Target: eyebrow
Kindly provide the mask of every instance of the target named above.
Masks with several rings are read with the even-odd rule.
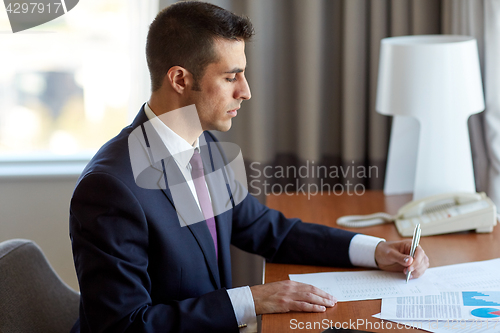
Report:
[[[224,73],[240,73],[244,71],[243,69],[239,68],[235,68],[231,70]]]

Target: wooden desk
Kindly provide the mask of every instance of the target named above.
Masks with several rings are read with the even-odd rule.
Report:
[[[306,196],[301,195],[287,196],[268,196],[267,201],[268,206],[281,211],[288,217],[298,217],[304,221],[318,223],[330,226],[337,227],[336,220],[339,216],[358,214],[367,214],[377,212],[387,212],[394,215],[404,203],[411,201],[411,195],[385,197],[381,191],[367,191],[363,196],[353,196],[317,195],[308,200]],[[431,267],[496,258],[500,256],[500,229],[497,225],[491,234],[477,234],[473,232],[465,232],[438,236],[422,237],[420,243],[430,260]],[[321,322],[325,319],[334,323],[340,323],[365,319],[366,326],[357,329],[378,332],[387,331],[387,327],[376,329],[382,325],[381,320],[370,317],[380,312],[381,300],[370,300],[368,301],[342,302],[320,314],[310,313],[294,313],[262,315],[262,333],[289,332],[323,332],[323,325],[317,329],[309,330],[292,329],[290,323],[293,318],[298,322]],[[265,283],[289,279],[287,274],[294,274],[334,271],[353,271],[362,269],[341,269],[329,267],[276,264],[265,263]],[[394,224],[386,224],[377,226],[353,229],[346,229],[391,240],[403,239],[397,232]],[[413,332],[424,332],[419,330],[409,329],[398,329],[394,326],[392,331]]]

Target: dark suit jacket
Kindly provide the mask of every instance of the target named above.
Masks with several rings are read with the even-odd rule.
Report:
[[[140,175],[134,174],[129,154],[129,136],[135,129],[145,131],[149,122],[142,108],[134,122],[102,147],[87,166],[78,181],[71,201],[70,216],[70,231],[74,260],[81,293],[80,318],[74,329],[86,332],[238,332],[236,318],[226,288],[231,288],[230,243],[248,252],[259,254],[273,262],[338,266],[349,266],[348,248],[354,233],[285,218],[282,214],[263,205],[250,195],[230,209],[216,217],[218,240],[218,264],[216,260],[213,242],[206,223],[182,224],[182,216],[175,209],[171,192],[165,178],[165,170],[176,166],[170,155],[160,159],[150,158],[151,167]],[[160,144],[159,138],[148,132],[143,141],[134,142],[143,146],[145,158],[151,157],[150,144]],[[209,168],[225,158],[222,151],[212,148],[209,152],[210,163],[203,163]],[[210,147],[217,147],[217,141],[210,132],[204,132],[204,138]],[[151,179],[155,179],[156,189],[148,188]]]

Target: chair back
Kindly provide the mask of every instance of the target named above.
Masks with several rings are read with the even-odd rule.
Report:
[[[0,243],[0,333],[33,332],[68,333],[78,318],[79,312],[79,294],[73,290],[62,281],[51,267],[40,248],[32,241],[21,239],[14,239]]]

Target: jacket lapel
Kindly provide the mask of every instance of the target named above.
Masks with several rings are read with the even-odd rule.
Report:
[[[187,227],[196,239],[203,253],[212,276],[212,282],[217,289],[221,289],[221,285],[213,240],[207,225],[201,212],[177,164],[146,117],[146,121],[141,126],[141,130],[145,140],[139,140],[147,152],[150,167],[156,170],[156,188],[160,188],[177,213],[179,221],[182,227]]]

